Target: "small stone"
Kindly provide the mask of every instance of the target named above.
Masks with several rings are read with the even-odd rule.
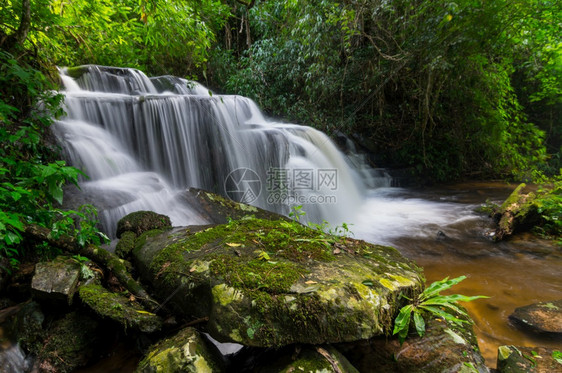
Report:
[[[274,372],[313,372],[336,373],[360,373],[338,350],[331,346],[315,346],[305,345],[301,347],[291,347],[272,352],[263,357],[256,362],[253,371],[257,373]]]
[[[168,216],[149,211],[136,211],[138,212],[130,213],[118,221],[116,236],[121,239],[122,234],[128,231],[132,232],[137,236],[138,236],[145,232],[156,229],[167,229],[171,227],[171,221]]]
[[[68,305],[72,305],[72,300],[80,278],[80,264],[71,258],[61,256],[50,262],[41,262],[36,264],[35,271],[31,285],[33,294],[36,299],[67,303]]]

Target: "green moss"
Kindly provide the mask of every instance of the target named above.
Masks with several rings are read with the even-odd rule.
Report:
[[[51,366],[58,372],[69,372],[74,371],[77,367],[85,365],[94,354],[98,336],[96,332],[98,327],[98,323],[86,316],[74,312],[65,315],[62,319],[55,321],[48,331],[44,344],[38,352],[40,361],[47,362],[47,366]]]
[[[171,229],[171,222],[168,216],[149,211],[139,211],[128,214],[118,221],[116,234],[118,238],[126,231],[130,231],[134,233],[138,236],[147,231],[155,229]]]
[[[208,199],[214,202],[216,202],[225,207],[229,209],[246,211],[247,212],[256,212],[259,210],[253,206],[240,203],[227,199],[219,195],[210,193],[205,193]]]
[[[272,221],[252,218],[235,221],[226,224],[214,226],[190,235],[169,245],[159,252],[151,264],[152,271],[165,278],[169,275],[188,274],[193,259],[201,259],[210,262],[209,270],[225,280],[227,284],[236,288],[253,290],[264,289],[274,293],[285,291],[306,271],[305,262],[312,260],[330,261],[334,259],[331,250],[330,237],[321,232],[306,227],[296,222],[290,222],[282,220]],[[142,236],[137,239],[138,245],[143,245]],[[208,248],[213,248],[213,254],[205,254]],[[193,253],[188,261],[186,253]]]
[[[130,254],[135,247],[136,234],[132,232],[127,231],[122,234],[120,239],[117,244],[115,250],[115,254],[122,259],[126,259]]]
[[[290,287],[302,274],[306,273],[306,269],[299,265],[288,262],[274,262],[257,259],[253,259],[248,261],[244,258],[238,257],[232,257],[224,255],[211,255],[210,258],[213,258],[209,267],[210,271],[218,277],[223,279],[225,283],[237,289],[256,290],[263,290],[268,292],[277,294],[289,291]]]
[[[157,236],[167,230],[163,229],[153,229],[143,233],[135,239],[134,250],[137,250],[141,248],[146,242],[147,238]]]
[[[111,319],[121,324],[125,329],[130,328],[134,328],[146,332],[152,332],[160,329],[162,323],[160,317],[152,313],[146,311],[139,305],[123,295],[109,291],[97,283],[92,283],[80,287],[79,291],[79,295],[82,301],[102,317]]]

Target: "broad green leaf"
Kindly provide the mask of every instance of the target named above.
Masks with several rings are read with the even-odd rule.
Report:
[[[412,311],[413,309],[413,305],[408,305],[403,307],[402,307],[398,315],[395,320],[394,330],[393,331],[393,335],[394,335],[401,332],[401,331],[406,330],[406,334],[409,327],[410,320]]]
[[[468,321],[460,319],[441,309],[437,307],[432,306],[420,305],[419,307],[428,311],[449,321],[450,321],[454,322],[458,324],[465,323],[469,323]]]
[[[465,276],[461,276],[450,280],[449,281],[448,277],[442,280],[434,282],[427,288],[423,291],[420,297],[421,301],[432,297],[438,295],[441,291],[446,290],[457,284],[467,278]]]
[[[423,337],[425,333],[425,322],[422,316],[418,310],[414,310],[414,324],[417,332],[420,337]]]

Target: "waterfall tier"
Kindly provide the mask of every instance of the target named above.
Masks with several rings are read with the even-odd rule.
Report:
[[[390,177],[371,172],[360,158],[344,156],[325,134],[310,127],[276,122],[266,119],[252,100],[239,96],[214,94],[200,84],[171,76],[149,78],[139,70],[87,65],[61,70],[67,115],[55,124],[55,133],[73,165],[83,170],[90,178],[81,182],[81,191],[99,210],[103,227],[111,235],[117,220],[129,212],[146,209],[169,215],[175,225],[202,223],[189,208],[178,203],[177,194],[189,187],[203,188],[272,211],[288,214],[292,206],[303,205],[306,220],[336,224],[346,221],[361,206],[365,187],[389,184]]]

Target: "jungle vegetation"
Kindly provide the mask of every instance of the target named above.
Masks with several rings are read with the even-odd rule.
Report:
[[[56,94],[57,80],[56,66],[95,64],[138,68],[150,75],[172,74],[201,81],[217,92],[244,95],[253,99],[270,115],[315,127],[332,135],[342,132],[376,156],[381,166],[407,168],[428,181],[443,182],[469,178],[497,178],[556,183],[559,192],[562,134],[562,2],[543,0],[454,0],[343,0],[339,2],[323,0],[151,0],[4,0],[0,6],[0,201],[0,254],[13,260],[25,249],[23,232],[26,224],[35,223],[58,232],[78,235],[81,244],[105,240],[95,228],[95,210],[69,211],[60,210],[63,185],[77,182],[80,171],[66,165],[49,137],[49,125],[61,112],[61,96]],[[553,203],[553,218],[559,226],[561,203]],[[561,201],[558,192],[552,200]]]

